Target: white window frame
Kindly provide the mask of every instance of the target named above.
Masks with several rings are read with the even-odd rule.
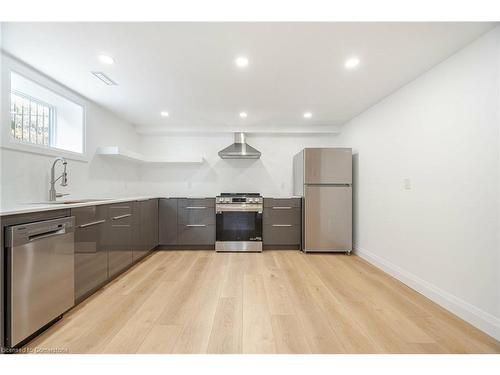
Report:
[[[87,162],[89,161],[86,144],[86,116],[87,102],[81,97],[67,88],[32,68],[2,52],[0,58],[2,59],[1,86],[1,106],[6,110],[2,110],[2,115],[1,122],[3,125],[0,130],[1,137],[0,147],[4,149],[9,149],[24,152],[50,156],[62,156],[68,159],[73,160]],[[18,140],[11,136],[10,112],[11,104],[11,73],[15,73],[72,102],[82,107],[82,153],[61,149],[56,147],[33,144]]]

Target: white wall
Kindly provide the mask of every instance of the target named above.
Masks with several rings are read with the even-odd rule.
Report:
[[[137,195],[142,193],[139,168],[137,165],[121,162],[110,162],[95,155],[95,149],[102,145],[116,145],[136,150],[139,146],[139,138],[133,126],[119,119],[94,103],[78,97],[86,106],[86,153],[88,157],[88,162],[77,160],[68,159],[68,187],[62,187],[57,184],[56,191],[64,193],[72,193],[68,198],[91,197],[115,197]],[[5,208],[20,203],[45,201],[48,197],[50,174],[50,168],[55,156],[36,154],[2,148],[0,152],[1,174],[1,206]],[[7,66],[15,66],[37,76],[45,82],[50,80],[26,66],[12,59],[3,58],[2,77],[5,78]],[[2,95],[2,121],[8,121],[8,113],[3,112],[7,107],[8,95]],[[2,93],[8,92],[5,80],[2,80]],[[61,87],[61,93],[76,95]],[[60,164],[57,171],[61,171]],[[58,85],[52,81],[52,85]]]
[[[272,196],[277,197],[293,195],[293,167],[293,156],[304,147],[331,147],[336,145],[337,137],[332,135],[295,135],[251,134],[247,136],[247,143],[261,151],[262,155],[260,159],[236,160],[221,159],[218,155],[219,151],[233,143],[233,134],[215,134],[152,136],[143,136],[141,140],[141,152],[146,155],[155,156],[202,155],[206,160],[203,164],[181,165],[163,165],[142,167],[142,179],[145,185],[145,193],[178,196],[214,196],[222,192],[259,192],[265,196]]]
[[[69,159],[68,170],[69,183],[67,187],[57,186],[57,192],[72,193],[68,198],[94,197],[115,197],[151,194],[169,196],[214,196],[223,191],[256,191],[268,196],[292,196],[292,156],[305,147],[330,147],[336,144],[336,136],[320,134],[315,135],[293,134],[283,135],[270,134],[248,135],[248,142],[262,152],[261,160],[222,160],[217,152],[233,143],[233,135],[229,133],[177,134],[162,136],[139,136],[131,125],[117,118],[109,112],[60,86],[55,82],[16,60],[4,56],[5,65],[1,77],[7,77],[7,68],[12,67],[33,79],[39,79],[51,89],[61,90],[61,94],[77,97],[86,107],[86,155],[89,162]],[[21,203],[44,201],[47,197],[50,177],[50,167],[55,155],[43,155],[1,148],[0,152],[1,174],[1,205],[5,208]],[[137,165],[121,161],[105,159],[95,155],[95,148],[108,145],[116,145],[154,157],[201,155],[206,159],[202,164]],[[8,91],[7,82],[3,81],[2,93],[7,94],[2,102],[7,109]],[[8,113],[3,113],[2,118],[8,122]]]
[[[387,270],[408,284],[492,335],[500,338],[500,305],[499,188],[500,28],[496,28],[414,81],[399,90],[345,125],[339,138],[342,145],[353,147],[355,154],[355,191],[354,214],[355,247],[360,255]],[[412,190],[404,190],[404,178],[411,178]]]

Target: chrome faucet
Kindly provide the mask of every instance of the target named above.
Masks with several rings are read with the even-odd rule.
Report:
[[[57,157],[54,161],[52,165],[51,171],[51,175],[49,195],[49,201],[56,201],[56,198],[64,196],[69,194],[67,194],[57,193],[55,189],[55,184],[59,179],[63,179],[61,181],[61,186],[67,186],[67,173],[66,169],[67,165],[67,160],[62,157]],[[61,175],[56,179],[55,176],[55,167],[58,161],[61,161],[63,165],[63,171]]]

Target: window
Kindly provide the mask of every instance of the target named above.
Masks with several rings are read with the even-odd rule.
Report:
[[[50,141],[54,139],[54,114],[55,108],[36,99],[19,92],[13,91],[11,93],[11,136],[15,139],[21,141],[39,145],[48,146],[54,144]]]
[[[12,71],[10,75],[11,80],[10,101],[11,114],[10,119],[10,133],[12,141],[30,145],[67,151],[82,154],[84,150],[84,107]]]

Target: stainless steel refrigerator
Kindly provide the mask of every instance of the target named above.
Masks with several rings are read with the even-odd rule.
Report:
[[[305,148],[294,157],[294,194],[303,197],[303,222],[302,251],[307,252],[343,252],[350,253],[352,249],[352,148]]]

